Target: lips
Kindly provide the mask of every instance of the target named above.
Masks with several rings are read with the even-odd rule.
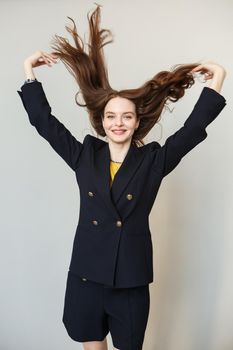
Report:
[[[126,130],[120,129],[116,129],[111,131],[115,132],[114,133],[119,135],[123,134]]]

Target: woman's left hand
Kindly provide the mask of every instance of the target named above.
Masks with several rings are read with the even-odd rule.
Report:
[[[201,64],[196,67],[190,71],[191,73],[200,72],[200,74],[204,74],[204,79],[207,80],[211,79],[217,74],[221,75],[225,79],[226,71],[223,66],[220,65],[210,61],[207,62],[202,64]]]
[[[207,80],[212,79],[211,84],[210,82],[209,88],[213,88],[216,92],[220,93],[222,88],[222,85],[226,75],[226,71],[223,66],[220,65],[210,61],[203,64],[200,64],[190,71],[191,73],[200,72],[200,74],[204,74],[204,82]]]

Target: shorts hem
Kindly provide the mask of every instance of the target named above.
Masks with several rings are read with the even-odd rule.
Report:
[[[81,342],[98,341],[103,341],[107,335],[108,335],[109,331],[104,335],[100,337],[93,337],[89,338],[83,337],[79,337],[75,336],[73,331],[72,330],[73,327],[68,323],[63,320],[62,321],[63,323],[67,332],[71,339],[77,342],[83,343]]]

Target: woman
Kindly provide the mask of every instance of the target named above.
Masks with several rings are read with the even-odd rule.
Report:
[[[19,94],[29,117],[29,121],[36,129],[75,172],[80,191],[80,212],[67,279],[63,320],[68,333],[73,340],[82,342],[85,350],[107,350],[106,336],[110,330],[115,350],[137,350],[142,349],[150,306],[149,283],[153,282],[153,251],[148,218],[163,178],[173,170],[185,155],[207,137],[206,128],[217,116],[225,106],[226,100],[220,93],[226,72],[223,67],[215,63],[177,65],[173,70],[160,72],[139,88],[119,91],[112,89],[109,83],[103,52],[104,40],[111,34],[109,30],[99,30],[100,10],[99,4],[89,19],[90,32],[89,51],[85,52],[82,40],[77,33],[75,23],[73,29],[66,27],[74,38],[75,48],[64,38],[56,36],[54,52],[48,53],[39,50],[24,60],[26,80]],[[53,115],[41,84],[36,78],[33,69],[41,65],[56,63],[59,57],[75,78],[80,88],[85,104],[76,101],[77,105],[87,107],[91,124],[99,136],[106,136],[107,142],[91,135],[87,135],[81,144],[62,123]],[[186,89],[191,87],[194,83],[193,73],[198,72],[204,75],[206,80],[211,80],[210,87],[204,87],[198,100],[183,127],[168,138],[163,146],[154,141],[145,145],[143,139],[157,122],[168,101],[177,102],[184,94]]]

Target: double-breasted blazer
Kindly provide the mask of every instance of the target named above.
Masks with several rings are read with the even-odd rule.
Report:
[[[87,133],[82,143],[78,141],[64,125],[53,115],[41,83],[37,81],[32,83],[22,85],[21,91],[17,90],[20,96],[31,123],[42,137],[47,140],[52,147],[63,159],[75,173],[80,192],[80,206],[79,217],[72,248],[72,253],[69,270],[84,278],[110,286],[126,288],[144,285],[153,282],[153,250],[149,220],[149,215],[163,178],[173,170],[185,155],[207,137],[206,126],[216,118],[226,104],[225,98],[219,93],[208,87],[204,87],[191,113],[180,129],[166,139],[162,146],[155,140],[138,148],[131,143],[129,150],[110,187],[110,153],[108,143]]]

